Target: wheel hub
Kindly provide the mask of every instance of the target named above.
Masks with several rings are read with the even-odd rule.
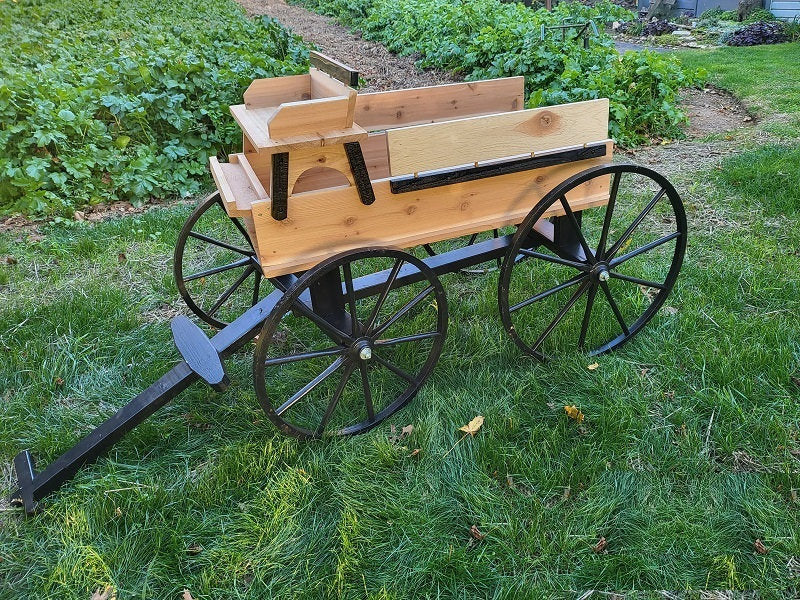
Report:
[[[599,262],[593,267],[591,271],[591,276],[597,281],[602,282],[606,282],[611,278],[610,273],[608,265],[604,262]]]
[[[361,360],[366,361],[370,360],[372,357],[372,349],[369,340],[363,339],[356,341],[352,348],[352,353],[356,356]]]

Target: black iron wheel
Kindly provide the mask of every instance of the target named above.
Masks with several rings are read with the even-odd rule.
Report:
[[[687,226],[684,208],[678,193],[665,177],[650,169],[628,163],[590,168],[562,182],[538,203],[519,227],[501,269],[499,284],[499,305],[503,324],[513,340],[524,352],[543,360],[578,348],[592,355],[600,354],[618,347],[641,331],[663,304],[673,287],[683,261],[687,240]],[[575,213],[566,200],[580,186],[608,191],[609,203]],[[562,212],[563,216],[548,220],[541,218],[555,210]]]
[[[283,432],[305,439],[365,432],[403,407],[413,398],[430,374],[438,359],[445,339],[448,317],[446,296],[439,279],[422,261],[397,249],[370,248],[342,253],[324,261],[300,277],[284,294],[266,320],[260,333],[254,357],[254,380],[257,397],[270,420]]]
[[[214,192],[202,201],[191,214],[180,231],[175,249],[173,266],[175,279],[180,295],[194,314],[213,327],[222,328],[255,304],[263,294],[272,291],[273,287],[262,282],[262,271],[245,226],[240,219],[228,216],[218,192]]]

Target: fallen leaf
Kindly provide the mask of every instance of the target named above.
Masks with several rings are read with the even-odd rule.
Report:
[[[419,455],[421,450],[419,448],[415,448],[408,456],[409,458],[412,457],[418,456]]]
[[[118,262],[119,264],[123,264],[127,262],[127,257],[125,253],[124,252],[120,252],[119,254],[118,252]]]
[[[571,488],[570,486],[566,486],[562,494],[562,501],[564,501],[568,500],[571,494]]]
[[[65,382],[63,378],[59,377],[57,377],[54,379],[54,383],[57,387],[61,387],[63,386]]]
[[[478,415],[473,419],[466,425],[458,429],[463,432],[464,432],[473,436],[479,431],[482,426],[484,422],[484,416]]]
[[[120,507],[116,507],[115,510],[115,516],[117,517],[121,517],[123,513]]]
[[[84,221],[85,219],[85,213],[81,211],[75,211],[73,215],[74,220],[77,221]]]
[[[599,363],[595,362],[587,366],[587,369],[592,371],[598,369],[599,367]]]
[[[760,539],[756,539],[754,543],[754,547],[756,552],[761,555],[763,555],[767,554],[769,550],[767,548]]]
[[[401,433],[400,437],[401,439],[405,437],[409,436],[413,433],[414,429],[414,428],[413,424],[408,424],[410,425],[405,426],[401,429]]]
[[[18,260],[15,257],[11,256],[6,256],[5,261],[8,265],[14,265],[18,264]]]
[[[600,554],[606,550],[608,544],[605,537],[600,537],[596,544],[593,547],[593,552]]]
[[[478,540],[482,540],[485,538],[485,534],[481,533],[480,531],[476,525],[472,525],[470,528],[470,534],[474,539]]]
[[[192,555],[196,555],[202,552],[204,548],[200,545],[196,544],[192,544],[194,545],[189,546],[186,551],[187,553]]]
[[[574,404],[569,406],[564,406],[565,411],[569,418],[575,419],[578,423],[582,423],[584,419],[584,415]]]
[[[791,488],[790,493],[791,498],[794,503],[798,503],[799,499],[798,498],[798,492],[796,489],[792,489]]]
[[[112,586],[106,586],[103,588],[98,588],[92,595],[90,600],[114,600],[116,597],[116,592]]]

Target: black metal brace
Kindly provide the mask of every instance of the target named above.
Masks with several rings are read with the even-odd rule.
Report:
[[[349,142],[344,144],[345,151],[361,202],[365,205],[369,205],[375,202],[375,198],[374,191],[370,180],[360,143],[356,142]]]
[[[271,200],[271,215],[274,220],[283,220],[287,218],[288,210],[288,179],[289,157],[288,151],[272,154],[272,177]]]

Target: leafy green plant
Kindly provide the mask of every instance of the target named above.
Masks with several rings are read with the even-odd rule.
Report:
[[[520,3],[504,3],[496,0],[302,0],[305,6],[335,17],[345,25],[360,29],[365,38],[381,41],[394,53],[418,55],[420,67],[436,67],[461,73],[468,79],[477,79],[524,75],[531,106],[602,97],[612,98],[611,131],[620,144],[628,146],[645,142],[651,137],[678,137],[685,116],[675,103],[678,87],[700,83],[703,74],[686,72],[674,59],[650,53],[630,53],[620,58],[609,35],[600,26],[587,49],[572,28],[562,36],[559,29],[547,29],[566,23],[583,23],[589,20],[601,25],[611,20],[630,21],[634,15],[607,0],[603,0],[590,7],[578,2],[560,2],[553,11],[533,10]]]
[[[241,139],[226,107],[240,101],[241,93],[254,78],[297,73],[307,61],[307,51],[300,41],[267,17],[250,21],[232,0],[171,2],[106,0],[21,0],[17,3],[0,2],[0,214],[70,214],[77,206],[125,199],[140,204],[154,197],[192,195],[208,184],[207,157],[230,151]]]

